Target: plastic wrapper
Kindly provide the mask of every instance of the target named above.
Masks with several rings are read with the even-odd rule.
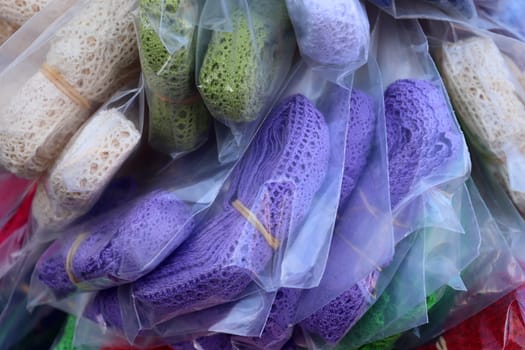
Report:
[[[525,320],[523,312],[523,307],[525,286],[522,286],[503,297],[499,300],[445,333],[437,339],[425,346],[419,347],[421,350],[441,348],[456,349],[504,349],[508,350],[513,349],[521,349],[525,347],[525,341],[524,337],[525,327]]]
[[[373,3],[383,10],[384,10],[397,19],[418,18],[427,18],[439,20],[454,21],[459,21],[474,20],[477,16],[474,0],[369,0]]]
[[[200,19],[196,56],[197,72],[197,86],[206,105],[214,118],[221,122],[216,122],[216,136],[221,160],[236,158],[253,137],[254,133],[264,116],[270,111],[290,68],[295,47],[292,27],[289,20],[284,2],[279,0],[272,0],[261,2],[252,2],[244,0],[209,0],[204,5]]]
[[[525,10],[525,5],[522,1],[510,0],[500,0],[496,1],[486,0],[474,0],[481,18],[487,20],[487,23],[476,23],[477,26],[483,26],[489,29],[504,31],[523,40],[525,37],[525,26],[521,19],[521,15]]]
[[[0,200],[0,228],[2,228],[11,218],[16,211],[23,200],[34,184],[34,182],[23,179],[17,177],[0,169],[0,192],[2,196]]]
[[[421,28],[416,20],[401,20],[395,21],[386,15],[380,15],[373,31],[373,48],[381,70],[383,83],[386,89],[384,94],[388,149],[391,204],[395,221],[394,232],[396,243],[408,234],[424,227],[435,227],[460,234],[464,232],[457,208],[451,199],[460,196],[464,190],[463,185],[470,171],[470,159],[463,135],[456,120],[437,70],[428,51],[428,44]]]
[[[359,0],[339,0],[330,2],[319,0],[286,0],[287,8],[294,27],[298,44],[303,58],[315,69],[322,72],[330,79],[344,86],[351,87],[351,73],[364,64],[367,60],[370,41],[370,28],[367,15],[363,5]]]
[[[321,78],[302,63],[297,69],[286,93],[265,122],[245,155],[237,165],[225,185],[224,190],[188,239],[151,273],[132,284],[129,290],[122,286],[119,298],[122,315],[131,312],[132,317],[123,317],[123,322],[138,322],[138,327],[145,330],[175,317],[240,299],[262,289],[272,293],[281,287],[294,288],[309,288],[318,284],[324,269],[320,262],[325,262],[337,209],[343,169],[347,118],[325,109],[323,103],[330,103],[331,94],[330,86],[319,86]],[[240,325],[244,336],[250,324],[237,322],[227,327],[230,332]],[[124,325],[132,333],[137,324]],[[302,169],[310,169],[306,174]],[[313,104],[319,105],[319,111]],[[259,325],[260,320],[253,319]]]
[[[50,167],[70,138],[98,106],[105,101],[125,82],[136,75],[137,51],[136,34],[134,28],[132,11],[134,7],[134,1],[121,2],[117,3],[100,0],[90,2],[65,23],[53,27],[55,34],[36,41],[27,49],[29,53],[23,54],[6,69],[0,78],[2,85],[2,97],[0,103],[0,164],[8,170],[22,177],[31,178],[38,177]]]
[[[507,190],[516,206],[525,214],[525,183],[522,175],[525,162],[525,88],[524,62],[522,58],[525,53],[525,44],[514,39],[489,32],[481,32],[456,25],[445,26],[437,22],[431,31],[436,32],[436,37],[445,32],[442,44],[435,54],[448,90],[457,112],[467,134],[477,152],[481,154],[483,161],[489,165],[493,174]]]
[[[333,344],[338,342],[363,314],[372,301],[377,281],[378,271],[392,259],[394,243],[389,197],[385,122],[383,108],[382,87],[377,65],[371,58],[368,64],[356,73],[354,80],[354,88],[351,92],[341,88],[331,107],[340,113],[350,114],[350,122],[347,138],[345,162],[338,217],[335,223],[335,232],[332,241],[326,269],[319,287],[305,291],[297,308],[296,322],[301,321],[301,326],[314,336]]]
[[[18,28],[19,27],[12,23],[5,20],[0,20],[0,45],[4,43]]]
[[[28,0],[24,1],[8,0],[2,0],[0,3],[0,19],[9,22],[18,26],[22,25],[34,15],[39,12],[42,8],[46,6],[49,0]]]
[[[36,226],[35,231],[58,231],[88,212],[96,202],[112,178],[136,149],[140,140],[143,122],[142,86],[133,89],[117,93],[79,129],[67,144],[51,169],[40,179],[36,197],[32,207],[32,213]]]
[[[199,9],[198,2],[187,0],[166,2],[158,0],[154,1],[140,1],[138,23],[141,64],[147,88],[147,95],[149,107],[149,141],[152,146],[160,151],[177,157],[193,150],[204,143],[209,135],[211,122],[209,114],[195,86],[195,55]]]

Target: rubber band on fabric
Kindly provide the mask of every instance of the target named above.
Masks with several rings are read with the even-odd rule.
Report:
[[[74,102],[87,110],[91,110],[93,106],[91,102],[87,99],[82,96],[73,86],[68,83],[60,73],[60,72],[55,69],[46,63],[44,63],[40,70],[48,80],[54,84],[57,89],[70,98]]]
[[[65,269],[69,279],[74,285],[78,285],[80,281],[77,279],[72,271],[72,267],[73,261],[74,256],[81,243],[87,238],[87,234],[83,233],[78,236],[77,237],[69,250],[66,258]]]
[[[247,221],[251,223],[263,236],[267,242],[269,246],[275,250],[279,248],[280,242],[277,238],[272,235],[260,221],[253,212],[251,212],[240,200],[235,200],[232,204],[233,206],[241,215],[245,217]]]
[[[172,100],[162,95],[158,94],[153,94],[162,101],[168,104],[175,105],[192,105],[200,101],[201,97],[199,93],[197,93],[184,99],[178,101]]]

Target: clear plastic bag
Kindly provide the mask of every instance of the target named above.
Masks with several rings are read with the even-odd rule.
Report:
[[[341,88],[333,96],[331,108],[350,115],[350,123],[347,137],[346,158],[338,216],[332,241],[326,269],[319,287],[305,291],[297,308],[296,322],[302,321],[303,328],[330,343],[336,343],[361,316],[366,310],[374,294],[379,270],[392,259],[394,243],[389,198],[385,121],[383,110],[382,87],[377,66],[372,58],[366,66],[357,71],[354,81],[354,88],[351,92]]]
[[[139,1],[138,27],[141,63],[146,84],[146,91],[149,108],[149,142],[154,148],[175,158],[196,149],[205,142],[210,131],[210,117],[195,85],[195,56],[199,10],[198,2],[189,0],[165,2],[160,0],[152,1]]]
[[[396,20],[380,13],[372,35],[372,46],[380,67],[385,88],[385,110],[389,159],[389,169],[391,202],[395,224],[394,233],[396,242],[412,232],[425,227],[436,227],[461,234],[465,231],[461,225],[457,208],[451,199],[460,196],[464,189],[463,185],[470,171],[470,159],[463,135],[456,120],[437,70],[428,51],[428,42],[418,22],[414,20]],[[411,135],[410,139],[403,135]]]
[[[525,38],[525,26],[521,19],[521,14],[525,11],[524,2],[517,0],[500,0],[496,1],[486,0],[475,0],[476,7],[478,8],[478,12],[482,21],[476,23],[476,26],[481,27],[500,32],[502,31],[511,35],[519,38],[523,41]]]
[[[132,11],[136,1],[128,0],[119,3],[97,0],[87,3],[73,15],[52,28],[53,33],[39,38],[3,72],[0,78],[2,85],[0,107],[0,163],[8,170],[25,178],[35,178],[47,171],[73,134],[100,104],[104,102],[120,87],[132,77],[136,77],[138,58]]]
[[[333,1],[311,0],[286,0],[287,8],[295,30],[297,40],[302,56],[314,69],[323,73],[328,79],[351,89],[352,72],[367,62],[370,40],[370,28],[367,15],[363,5],[359,0],[339,0]]]
[[[452,100],[467,134],[473,146],[490,168],[493,176],[504,186],[518,208],[525,214],[525,183],[522,176],[525,159],[525,152],[522,148],[525,143],[525,62],[522,57],[525,53],[525,44],[515,39],[501,35],[453,24],[431,23],[430,31],[435,38],[442,40],[435,55]]]
[[[34,182],[19,178],[11,174],[0,169],[0,192],[2,196],[0,200],[0,228],[2,228],[11,218],[32,187],[34,186]]]
[[[449,21],[461,21],[472,20],[477,17],[477,11],[473,0],[369,0],[373,3],[397,19],[418,18],[424,18]]]
[[[223,161],[237,158],[252,138],[263,117],[270,111],[290,68],[295,47],[292,27],[289,20],[284,2],[279,0],[260,1],[256,2],[244,0],[210,0],[205,3],[200,17],[196,59],[196,80],[201,95],[212,116],[218,121],[215,128],[219,151],[219,158]]]

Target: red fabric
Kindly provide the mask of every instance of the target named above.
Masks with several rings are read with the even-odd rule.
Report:
[[[419,348],[419,350],[520,350],[525,349],[525,284],[523,286],[511,293],[501,299],[447,332],[435,342]]]
[[[18,205],[20,198],[25,194],[27,190],[31,185],[31,181],[19,178],[11,174],[0,173],[0,218],[4,217],[10,214],[11,210]]]
[[[4,242],[15,232],[22,227],[28,222],[29,218],[32,201],[36,190],[36,186],[33,187],[29,194],[25,197],[23,201],[15,213],[11,218],[0,230],[0,245]]]

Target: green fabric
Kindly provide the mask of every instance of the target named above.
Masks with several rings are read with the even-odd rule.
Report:
[[[194,149],[204,142],[208,136],[210,124],[210,116],[198,94],[194,83],[196,33],[194,25],[176,18],[179,5],[179,0],[167,0],[163,9],[163,0],[140,0],[139,41],[141,64],[147,88],[147,95],[149,107],[149,136],[150,144],[159,151],[171,154],[190,151]],[[158,34],[157,28],[160,24],[163,31],[169,31],[168,35],[177,36],[182,42],[186,41],[187,45],[181,45],[172,54],[168,51]]]
[[[70,315],[68,317],[61,337],[52,350],[73,350],[77,349],[73,346],[73,341],[75,333],[75,328],[76,318]]]
[[[239,10],[233,11],[231,18],[233,27],[231,32],[213,31],[199,74],[199,89],[212,115],[220,120],[236,122],[249,122],[257,118],[261,110],[267,101],[276,69],[279,65],[281,57],[275,54],[279,40],[285,35],[290,20],[282,15],[287,13],[283,2],[273,2],[272,1],[250,2],[250,24],[246,14]],[[274,5],[272,11],[264,6]],[[280,4],[284,8],[275,8]]]

